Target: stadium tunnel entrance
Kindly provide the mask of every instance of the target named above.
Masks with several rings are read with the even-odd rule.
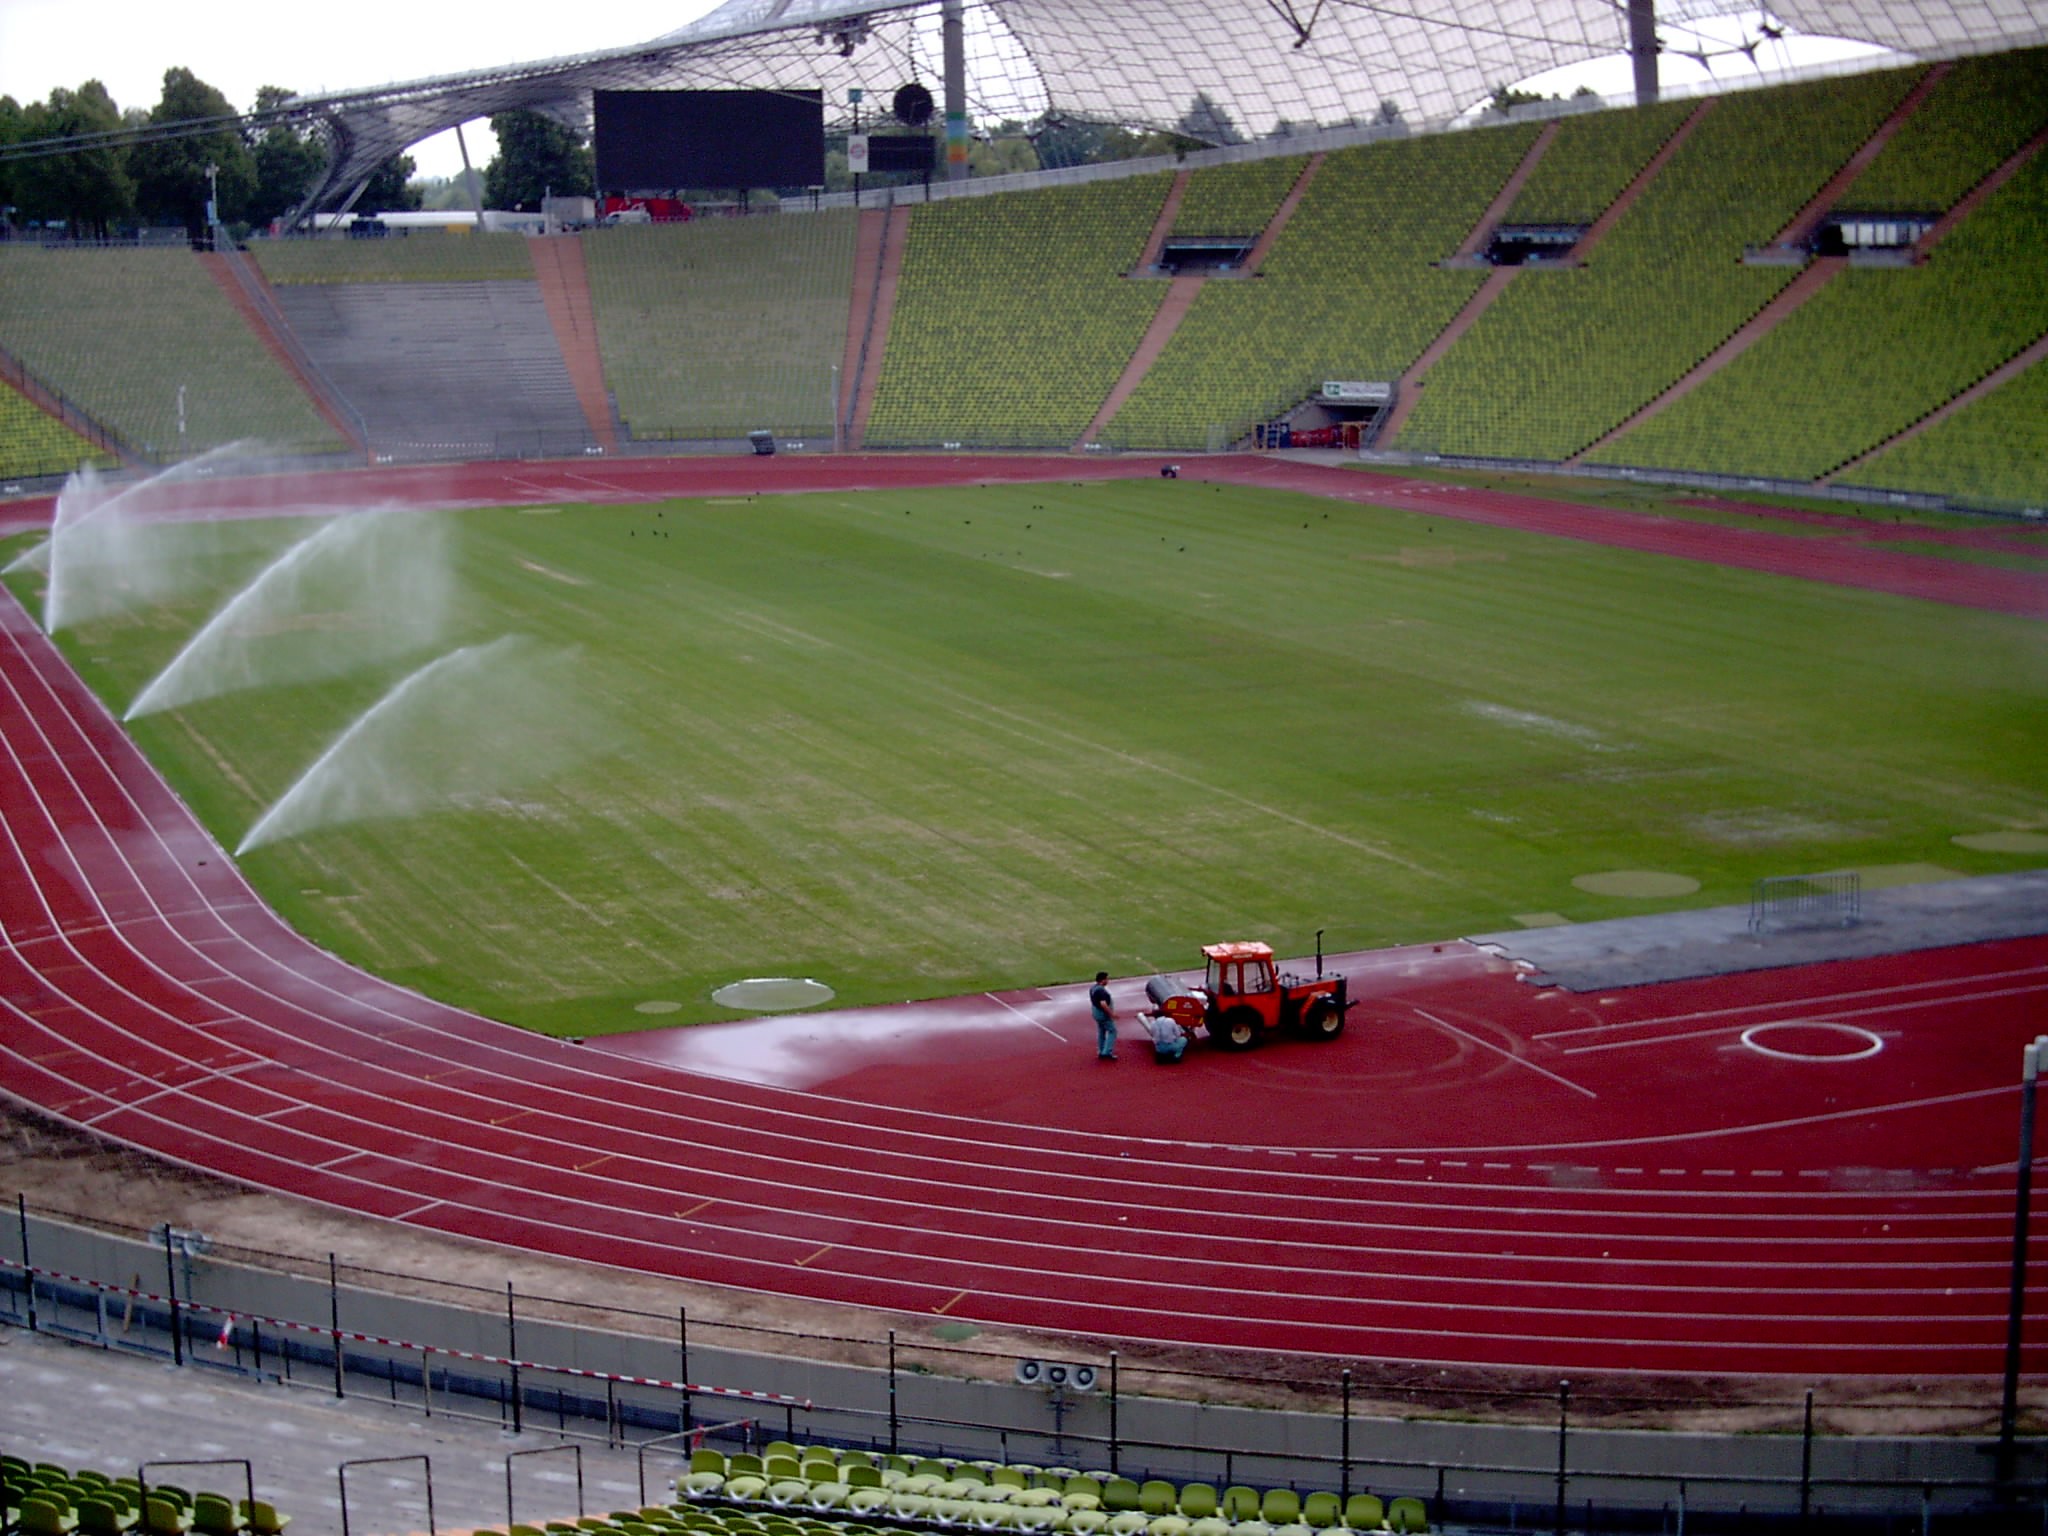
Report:
[[[1396,398],[1397,385],[1394,381],[1326,380],[1317,392],[1284,413],[1254,427],[1251,446],[1258,448],[1333,448],[1355,450],[1370,446]]]

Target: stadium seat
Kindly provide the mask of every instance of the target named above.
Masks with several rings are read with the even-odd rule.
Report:
[[[1135,1512],[1140,1509],[1140,1486],[1135,1480],[1115,1476],[1103,1485],[1102,1508],[1113,1515],[1118,1513]]]
[[[91,1497],[78,1499],[73,1507],[79,1531],[90,1536],[121,1536],[136,1524],[139,1517],[127,1509],[125,1502],[116,1502],[118,1495],[112,1497]]]
[[[1324,1491],[1307,1494],[1302,1502],[1301,1522],[1320,1531],[1341,1523],[1343,1510],[1342,1502],[1336,1494]]]
[[[1200,1520],[1216,1516],[1219,1508],[1219,1495],[1214,1485],[1199,1482],[1182,1485],[1178,1495],[1178,1506],[1180,1513],[1191,1520]]]
[[[1272,1489],[1265,1492],[1261,1499],[1259,1517],[1276,1527],[1299,1522],[1301,1513],[1300,1497],[1293,1489]]]
[[[23,1497],[17,1507],[18,1529],[30,1536],[70,1536],[78,1527],[78,1519],[56,1499],[44,1492]]]
[[[1425,1504],[1419,1497],[1397,1497],[1390,1502],[1387,1508],[1387,1525],[1389,1530],[1409,1536],[1421,1536],[1430,1529]]]
[[[1379,1497],[1369,1493],[1358,1493],[1350,1496],[1345,1505],[1343,1524],[1352,1530],[1365,1531],[1376,1531],[1384,1529],[1386,1521],[1384,1507]]]

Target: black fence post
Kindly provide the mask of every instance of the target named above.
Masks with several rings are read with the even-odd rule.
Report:
[[[1342,1373],[1342,1404],[1340,1450],[1340,1498],[1348,1505],[1351,1488],[1351,1449],[1352,1371],[1347,1367]]]
[[[330,1251],[329,1258],[330,1293],[330,1333],[333,1357],[334,1393],[337,1399],[345,1398],[343,1345],[339,1319],[338,1274],[338,1261],[334,1252]]]
[[[679,1372],[678,1383],[680,1390],[679,1433],[688,1434],[692,1427],[692,1406],[689,1386],[690,1374],[687,1335],[687,1308],[679,1306],[678,1311]]]
[[[167,1221],[163,1227],[164,1249],[166,1264],[167,1293],[169,1298],[171,1335],[174,1364],[182,1367],[184,1360],[181,1308],[177,1290],[172,1229]]]
[[[899,1454],[899,1425],[896,1357],[896,1332],[892,1328],[888,1333],[888,1371],[889,1443],[890,1455]]]
[[[1558,1456],[1556,1479],[1555,1514],[1555,1530],[1558,1536],[1564,1536],[1566,1526],[1568,1421],[1569,1401],[1569,1380],[1561,1380],[1559,1385]]]
[[[1111,1473],[1120,1475],[1119,1394],[1119,1357],[1117,1351],[1111,1350],[1109,1356],[1109,1456]]]
[[[518,1435],[523,1429],[522,1387],[516,1333],[516,1314],[513,1283],[509,1278],[506,1284],[507,1356],[510,1366],[512,1432]]]
[[[1799,1521],[1802,1531],[1809,1528],[1811,1509],[1814,1392],[1810,1387],[1805,1394],[1802,1439]]]
[[[21,1262],[25,1288],[26,1310],[29,1332],[36,1332],[38,1326],[35,1295],[35,1282],[30,1258],[28,1224],[26,1215],[25,1194],[17,1192],[17,1208]]]

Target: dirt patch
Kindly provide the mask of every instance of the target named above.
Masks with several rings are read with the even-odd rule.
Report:
[[[480,1308],[500,1307],[508,1280],[519,1294],[521,1314],[673,1341],[678,1307],[686,1309],[695,1344],[878,1368],[885,1366],[893,1328],[899,1369],[957,1378],[1008,1381],[1020,1356],[1103,1361],[1117,1351],[1120,1389],[1128,1393],[1243,1406],[1330,1412],[1338,1410],[1348,1369],[1355,1416],[1555,1425],[1559,1386],[1554,1374],[1152,1346],[1119,1340],[978,1329],[969,1343],[950,1319],[837,1306],[608,1269],[425,1232],[247,1188],[134,1152],[11,1106],[0,1105],[0,1186],[22,1191],[38,1213],[139,1237],[159,1221],[210,1235],[216,1259],[323,1278],[332,1252],[346,1285]],[[1574,1424],[1724,1433],[1797,1432],[1810,1385],[1818,1428],[1827,1434],[1982,1435],[1996,1432],[1998,1382],[1848,1378],[1807,1383],[1755,1377],[1587,1376],[1574,1373],[1569,1401]],[[2048,1385],[2023,1392],[2023,1433],[2048,1420]]]
[[[2048,852],[2048,833],[2022,830],[2005,830],[1982,833],[1956,835],[1952,840],[1956,844],[1973,850],[2018,853]]]
[[[1621,870],[1585,874],[1573,877],[1572,884],[1579,889],[1597,895],[1645,899],[1678,897],[1695,893],[1701,888],[1698,880],[1674,873],[1636,870]]]

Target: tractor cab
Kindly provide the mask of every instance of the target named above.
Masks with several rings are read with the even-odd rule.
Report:
[[[1205,946],[1203,950],[1206,960],[1205,988],[1213,998],[1246,997],[1270,997],[1275,991],[1275,966],[1271,946],[1262,942],[1233,942]]]

